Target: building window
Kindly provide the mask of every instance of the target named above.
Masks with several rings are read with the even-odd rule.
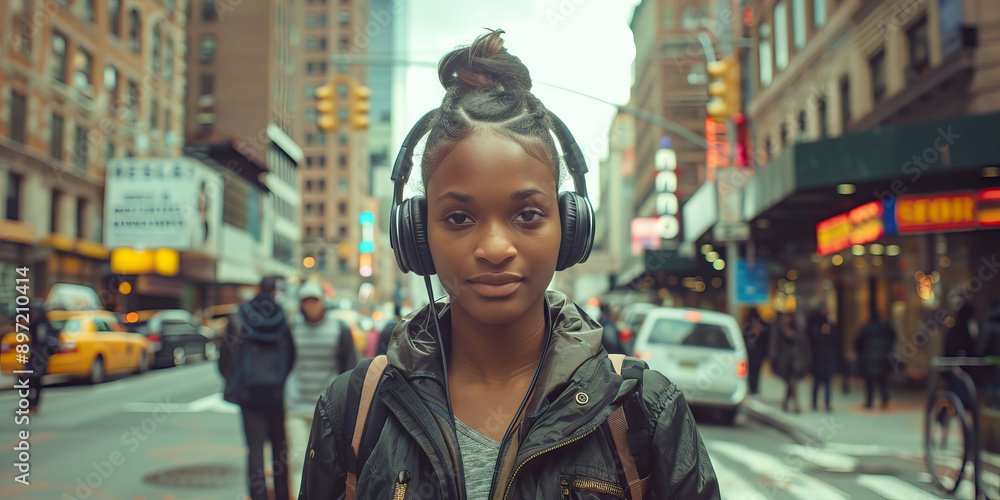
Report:
[[[879,102],[886,93],[886,78],[885,55],[883,49],[879,49],[869,60],[869,68],[871,73],[873,97],[874,102]]]
[[[344,26],[350,23],[351,14],[347,11],[341,11],[338,15],[338,21],[341,26]]]
[[[846,76],[841,79],[839,86],[839,90],[841,103],[841,108],[842,130],[846,130],[852,118],[851,109],[851,102],[850,81],[849,77]]]
[[[807,118],[805,110],[799,110],[797,122],[798,127],[797,134],[797,142],[805,142],[807,138]]]
[[[338,140],[339,144],[343,145],[347,144],[348,140],[348,135],[342,132],[338,134]]]
[[[340,154],[338,160],[338,164],[340,168],[346,168],[347,164],[347,156],[343,154]]]
[[[57,233],[59,228],[59,209],[61,198],[61,192],[57,190],[53,190],[51,194],[50,213],[50,223],[49,225],[50,233]]]
[[[312,85],[307,85],[305,88],[305,95],[307,100],[315,100],[316,98],[315,93],[317,88],[321,86],[320,84],[314,84]]]
[[[312,182],[311,180],[307,180],[306,182],[305,180],[305,191],[307,192],[311,192],[312,190]]]
[[[87,203],[84,198],[78,198],[76,205],[76,238],[86,238],[86,211]]]
[[[326,164],[326,157],[324,156],[319,156],[318,158],[317,156],[318,163],[321,168],[324,168]]]
[[[322,216],[325,214],[325,203],[321,202],[319,203],[318,204],[318,213],[321,217]]]
[[[94,0],[82,0],[81,5],[82,15],[83,19],[91,23],[92,23],[96,20],[94,5]]]
[[[73,158],[73,163],[77,168],[86,169],[87,167],[88,155],[89,153],[87,131],[84,127],[77,126],[75,129],[75,133],[74,142],[75,146]]]
[[[770,25],[764,22],[759,28],[759,42],[758,40],[759,50],[760,82],[762,87],[766,87],[771,83],[773,75],[772,54],[770,39]]]
[[[305,232],[307,237],[311,237],[312,235],[312,227],[310,226],[306,226],[306,230]]]
[[[306,133],[306,145],[321,145],[326,144],[326,133],[317,132],[315,133]]]
[[[346,193],[347,191],[347,180],[343,178],[340,178],[338,182],[338,192],[341,193]]]
[[[827,15],[828,9],[826,0],[813,0],[813,24],[815,28],[820,28],[826,24],[827,20]]]
[[[152,40],[151,67],[153,72],[157,74],[161,73],[161,28],[159,23],[153,27]]]
[[[104,75],[104,88],[108,95],[109,109],[111,115],[115,116],[115,111],[118,105],[118,92],[117,88],[118,74],[117,69],[111,65],[105,66]]]
[[[54,160],[63,161],[64,147],[64,120],[61,114],[53,112],[51,120],[50,147],[50,155]]]
[[[115,158],[116,158],[116,147],[114,143],[109,141],[106,146],[106,150],[105,161],[108,162]]]
[[[306,51],[327,51],[327,38],[323,37],[308,37],[306,40]]]
[[[108,0],[107,4],[109,28],[110,32],[117,37],[121,37],[121,0]]]
[[[325,236],[324,226],[320,225],[317,229],[317,237],[320,238],[324,238]]]
[[[168,37],[166,41],[165,47],[165,54],[164,75],[167,80],[172,80],[174,65],[174,48],[173,41]]]
[[[15,91],[11,91],[11,115],[10,138],[15,141],[22,143],[26,143],[27,101],[25,95]]]
[[[138,84],[135,80],[129,79],[128,84],[128,95],[126,96],[127,102],[126,114],[126,119],[132,122],[138,121],[138,111],[139,95]]]
[[[209,64],[213,62],[216,56],[217,44],[217,38],[213,35],[202,35],[199,41],[199,62],[203,64]]]
[[[65,36],[60,32],[55,31],[52,36],[53,70],[52,77],[59,82],[66,83],[67,63],[67,44]]]
[[[141,23],[139,14],[137,10],[133,8],[129,13],[129,48],[134,52],[140,52],[140,35]]]
[[[307,62],[306,67],[306,73],[310,75],[325,75],[327,71],[327,63],[324,61],[313,61],[311,62]]]
[[[325,181],[324,179],[320,179],[318,182],[318,191],[321,192],[325,192]]]
[[[346,203],[342,202],[341,201],[338,205],[338,212],[340,216],[345,216],[347,211],[347,208]]]
[[[210,74],[201,74],[199,78],[199,97],[203,97],[207,96],[210,97],[214,95],[214,84],[215,82],[214,75]],[[201,106],[201,103],[198,104]]]
[[[306,159],[306,167],[309,168],[312,166],[313,161],[313,157],[309,156],[308,156],[304,159]]]
[[[307,14],[306,25],[307,28],[327,28],[327,14],[319,14],[311,13]]]
[[[155,98],[151,100],[150,109],[149,127],[151,131],[157,131],[159,128],[159,111],[158,102]]]
[[[31,56],[31,39],[34,32],[34,25],[32,13],[32,2],[28,1],[23,1],[19,4],[15,2],[12,9],[13,29],[10,39],[12,51],[27,58]]]
[[[930,68],[929,57],[929,48],[927,18],[926,13],[907,30],[907,38],[909,49],[909,66],[906,73],[908,80],[925,76],[928,72]]]
[[[318,119],[318,111],[314,108],[307,108],[304,113],[304,119],[306,123],[316,123]]]
[[[215,21],[217,18],[217,12],[216,7],[215,0],[202,0],[202,4],[201,15],[203,21]]]
[[[342,53],[346,53],[350,51],[350,45],[349,41],[347,37],[341,37],[338,46],[338,50]]]
[[[807,36],[807,17],[805,0],[793,0],[792,6],[793,28],[793,41],[796,51],[800,50],[805,47]]]
[[[340,225],[342,226],[339,226],[338,234],[340,239],[342,240],[346,238],[347,236],[347,230],[346,226]]]
[[[86,49],[78,48],[74,57],[75,71],[73,79],[73,87],[82,91],[88,95],[93,96],[93,87],[91,83],[92,56]]]
[[[22,177],[9,171],[8,174],[6,187],[5,208],[5,218],[9,220],[20,220],[21,192]]]
[[[305,205],[305,209],[304,211],[306,216],[311,216],[312,214],[312,207],[313,207],[311,203],[306,203]]]
[[[774,23],[775,65],[776,71],[781,71],[786,68],[789,60],[789,54],[787,16],[784,0],[780,0],[775,6],[773,11]]]

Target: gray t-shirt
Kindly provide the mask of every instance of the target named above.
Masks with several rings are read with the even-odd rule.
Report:
[[[465,477],[467,500],[488,500],[496,463],[500,450],[500,442],[483,435],[456,418],[456,427],[458,440],[461,453]]]

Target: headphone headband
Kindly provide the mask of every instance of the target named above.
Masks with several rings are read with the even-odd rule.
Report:
[[[395,205],[402,203],[404,186],[410,176],[413,166],[413,153],[417,145],[429,129],[430,122],[436,117],[439,108],[435,108],[422,116],[407,134],[400,149],[393,167],[391,178],[394,184],[393,201]],[[550,112],[553,126],[553,131],[561,147],[568,171],[573,180],[575,192],[587,199],[585,175],[588,171],[583,153],[569,129],[559,117]]]

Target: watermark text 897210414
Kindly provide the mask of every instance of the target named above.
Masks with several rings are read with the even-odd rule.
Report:
[[[15,323],[16,327],[14,353],[15,366],[22,367],[11,372],[18,378],[18,383],[15,387],[18,391],[19,398],[18,407],[15,411],[14,420],[15,425],[21,427],[17,432],[17,438],[13,449],[17,455],[14,464],[17,471],[15,475],[15,481],[27,485],[31,483],[29,479],[30,469],[29,461],[30,457],[30,432],[27,427],[29,423],[29,391],[27,380],[23,376],[32,377],[33,369],[29,364],[31,344],[29,331],[31,322],[30,299],[29,294],[31,285],[30,280],[30,269],[26,267],[16,268],[15,287],[16,291],[15,304]]]

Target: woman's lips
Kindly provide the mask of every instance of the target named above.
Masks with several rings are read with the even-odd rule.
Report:
[[[523,280],[513,280],[500,284],[494,284],[474,281],[470,281],[470,286],[481,296],[492,298],[496,298],[505,297],[515,292],[519,287],[522,281]]]

